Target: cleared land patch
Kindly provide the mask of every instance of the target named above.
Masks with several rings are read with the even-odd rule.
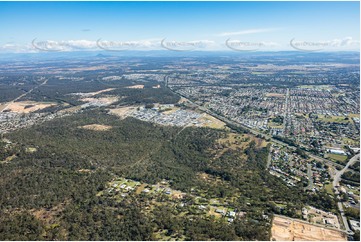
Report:
[[[266,97],[275,97],[284,98],[285,96],[285,94],[279,93],[266,93]]]
[[[351,120],[346,118],[342,116],[336,116],[322,115],[318,115],[318,120],[323,122],[330,123],[347,123],[351,122]]]
[[[307,89],[325,90],[331,90],[335,87],[332,85],[300,85],[302,86],[298,86],[298,88]]]
[[[7,105],[4,109],[3,111],[15,112],[20,113],[28,113],[43,109],[51,106],[55,106],[57,104],[53,103],[46,103],[30,101],[23,101],[21,102],[12,102]]]
[[[97,95],[103,93],[111,91],[115,89],[116,88],[110,88],[102,90],[96,92],[80,93],[73,93],[70,95],[75,95],[83,97],[89,97]]]
[[[335,161],[343,162],[347,161],[347,157],[348,158],[346,155],[336,154],[328,154],[327,153],[326,158],[329,158]]]
[[[144,87],[144,85],[132,85],[134,86],[129,86],[125,88],[138,89],[143,89]]]
[[[342,232],[334,229],[325,228],[321,226],[313,225],[302,221],[284,217],[282,216],[275,215],[273,220],[272,227],[271,232],[272,230],[272,236],[271,240],[280,241],[305,241],[303,240],[312,241],[347,241],[346,235]]]
[[[0,112],[4,111],[2,110],[4,109],[8,106],[5,104],[0,104]]]
[[[0,164],[3,164],[8,163],[13,160],[13,159],[17,157],[16,154],[14,154],[10,156],[5,159],[6,160],[0,161]]]
[[[238,150],[236,149],[242,150],[246,149],[249,146],[250,142],[254,141],[257,147],[266,147],[268,143],[267,142],[248,134],[244,134],[228,133],[227,137],[219,139],[218,142],[217,149],[214,151],[217,153],[216,157],[220,157],[222,155],[227,151],[230,149],[233,150]]]
[[[88,103],[85,105],[101,106],[106,106],[111,104],[119,100],[118,97],[110,96],[106,97],[94,98],[87,97],[89,98],[82,98],[81,101],[86,102]]]
[[[106,131],[111,129],[112,127],[107,125],[95,124],[91,124],[89,125],[81,126],[80,128],[86,129],[89,130],[102,131]]]
[[[109,113],[113,115],[115,115],[122,118],[122,119],[125,118],[136,109],[139,107],[135,106],[125,106],[123,107],[116,108],[112,109],[109,109]]]
[[[226,125],[225,123],[220,120],[215,118],[215,117],[209,115],[209,114],[204,113],[201,115],[203,116],[198,119],[203,123],[203,127],[206,127],[218,129],[223,129]]]

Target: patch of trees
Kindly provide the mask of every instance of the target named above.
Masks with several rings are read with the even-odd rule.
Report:
[[[348,180],[353,182],[360,183],[360,175],[356,173],[350,171],[343,173],[341,176],[342,179]]]
[[[11,140],[18,150],[17,157],[7,164],[0,164],[0,234],[1,240],[151,240],[160,231],[164,230],[166,235],[189,240],[269,240],[270,224],[261,216],[265,214],[279,213],[297,217],[297,212],[306,204],[327,209],[333,209],[336,204],[327,196],[302,194],[302,188],[290,188],[281,180],[265,171],[269,147],[260,148],[252,141],[245,150],[230,149],[215,158],[212,148],[218,138],[226,136],[226,132],[207,128],[187,128],[160,126],[130,118],[122,120],[100,109],[81,113],[47,122],[39,125],[4,135]],[[143,209],[147,203],[147,198],[131,196],[121,202],[97,195],[115,175],[153,184],[167,178],[173,188],[188,192],[193,188],[205,191],[207,197],[225,198],[239,194],[230,204],[235,209],[246,212],[245,218],[237,219],[231,224],[199,214],[182,217],[164,205],[147,214]],[[63,203],[63,210],[54,218],[55,222],[50,224],[34,215],[33,211],[41,209],[49,210]],[[106,131],[86,130],[78,127],[94,123],[112,126],[112,130]],[[213,183],[199,178],[199,173],[206,173],[211,176],[219,178],[219,182]],[[280,201],[288,205],[281,211],[270,205],[270,201]],[[25,147],[37,147],[37,152],[27,153]]]
[[[360,172],[360,162],[356,162],[356,163],[350,166],[349,167],[349,168],[354,170],[355,171]]]
[[[360,210],[357,209],[352,207],[348,207],[346,208],[345,209],[345,215],[352,218],[356,220],[360,220]]]
[[[271,119],[272,122],[282,124],[284,119],[284,117],[283,116],[279,116],[279,115]]]
[[[285,137],[277,136],[278,135],[273,135],[272,138],[273,138],[280,141],[285,143],[291,146],[297,147],[297,144],[292,140]]]
[[[301,149],[297,147],[296,151],[295,151],[298,155],[304,159],[308,159],[308,155]]]
[[[238,125],[230,124],[232,123],[227,123],[227,126],[231,129],[239,133],[241,133],[246,134],[251,132],[247,131],[249,130]]]

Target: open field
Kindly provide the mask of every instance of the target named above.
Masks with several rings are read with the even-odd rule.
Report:
[[[2,110],[5,109],[7,105],[5,104],[0,104],[0,112],[4,111]]]
[[[332,154],[327,154],[327,158],[329,158],[336,161],[345,162],[347,160],[347,156],[346,155]]]
[[[109,105],[119,100],[119,98],[114,96],[107,96],[109,97],[91,98],[93,97],[82,98],[81,101],[86,102],[97,105]]]
[[[348,116],[352,118],[356,117],[354,118],[360,118],[360,114],[349,114]]]
[[[318,120],[323,122],[332,123],[332,122],[337,123],[347,123],[351,121],[350,119],[345,119],[345,117],[339,116],[334,116],[322,115],[318,115]]]
[[[180,108],[178,107],[172,106],[174,107],[168,107],[164,109],[161,109],[161,111],[162,113],[167,115],[172,113],[178,110],[180,110]]]
[[[331,195],[334,195],[333,188],[333,187],[332,183],[328,183],[330,184],[326,184],[324,187],[327,193]]]
[[[304,219],[307,219],[307,221],[313,224],[318,224],[333,228],[340,229],[340,225],[339,220],[336,214],[335,214],[328,212],[309,206],[302,208],[302,212]]]
[[[229,149],[234,150],[238,149],[243,150],[247,148],[249,146],[250,142],[254,141],[257,147],[266,147],[268,143],[265,141],[248,134],[243,134],[229,133],[227,137],[219,139],[218,142],[223,147],[218,153],[216,157],[220,157],[223,154]]]
[[[178,102],[178,103],[182,104],[180,103],[185,103],[189,101],[183,97],[182,96]]]
[[[297,87],[300,88],[311,89],[324,90],[330,90],[334,88],[334,86],[330,85],[302,85]]]
[[[216,212],[217,209],[219,209],[219,207],[210,206],[210,208],[208,212],[209,215],[211,216],[215,216],[217,218],[221,218],[222,216],[221,214]]]
[[[28,101],[23,101],[21,102],[12,102],[8,104],[7,105],[4,109],[3,111],[7,111],[21,113],[28,113],[43,109],[48,107],[56,105],[55,103],[47,103]]]
[[[134,86],[129,86],[125,88],[136,89],[143,89],[144,87],[144,85],[132,85]]]
[[[17,154],[14,154],[10,156],[5,159],[6,160],[0,161],[0,164],[4,164],[9,162],[18,156],[15,155]]]
[[[346,137],[342,139],[342,140],[345,145],[355,146],[359,146],[359,141],[357,140],[351,139]]]
[[[98,66],[93,66],[85,67],[81,67],[69,68],[68,71],[89,71],[102,70],[106,70],[110,68],[106,65],[100,65]]]
[[[123,107],[116,108],[112,109],[109,109],[109,113],[117,116],[122,118],[126,118],[128,115],[130,113],[139,107],[135,106],[125,106]]]
[[[81,110],[81,106],[74,106],[72,107],[60,110],[59,113],[74,113],[80,110]]]
[[[346,235],[342,232],[334,229],[325,228],[321,226],[313,225],[302,221],[284,217],[282,216],[275,215],[273,220],[272,229],[272,236],[271,240],[280,241],[305,241],[303,240],[312,241],[347,241]]]
[[[115,89],[116,88],[110,88],[102,90],[96,92],[80,93],[72,93],[72,95],[76,95],[84,97],[89,97],[97,95],[103,93],[111,91]]]
[[[278,123],[272,122],[268,122],[268,126],[275,129],[283,129],[284,127],[281,123],[281,125]]]
[[[277,93],[266,93],[266,97],[279,97],[281,98],[285,97],[285,94]]]
[[[37,151],[37,148],[33,147],[27,147],[25,151],[28,153],[33,153]]]
[[[86,130],[102,131],[106,131],[111,129],[112,128],[111,126],[96,124],[91,124],[89,125],[82,126],[79,128],[88,129]]]
[[[204,125],[202,126],[206,127],[218,129],[223,129],[225,127],[225,123],[214,117],[209,115],[209,114],[204,113],[199,119]]]

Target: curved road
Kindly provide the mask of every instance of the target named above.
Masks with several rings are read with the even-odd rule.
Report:
[[[336,173],[334,176],[333,184],[333,188],[335,192],[336,195],[339,194],[337,188],[341,179],[342,174],[348,169],[348,167],[356,163],[357,162],[359,162],[360,154],[357,154],[349,160],[345,167],[341,170],[336,172]],[[337,204],[339,212],[340,212],[343,223],[348,234],[353,234],[348,224],[347,218],[346,217],[344,213],[343,206],[341,202],[338,202]]]
[[[341,170],[336,172],[335,176],[334,174],[333,186],[334,188],[339,185],[340,179],[341,181],[341,176],[348,168],[350,166],[354,164],[358,161],[359,161],[360,154],[358,154],[356,155],[349,160],[345,167]]]

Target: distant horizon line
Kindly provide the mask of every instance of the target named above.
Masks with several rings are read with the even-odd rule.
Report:
[[[156,52],[173,53],[177,54],[184,53],[215,53],[220,52],[245,54],[260,53],[267,53],[271,52],[273,53],[282,52],[307,53],[330,53],[351,52],[355,52],[360,53],[360,50],[324,50],[310,51],[288,50],[277,50],[249,51],[243,50],[245,51],[222,50],[196,50],[182,51],[160,50],[127,50],[117,51],[95,50],[80,50],[78,51],[49,51],[27,52],[0,52],[0,55],[13,54],[17,55],[18,54],[49,54],[82,53],[102,53],[102,54],[106,53],[112,55],[135,52],[143,53],[146,52]]]

